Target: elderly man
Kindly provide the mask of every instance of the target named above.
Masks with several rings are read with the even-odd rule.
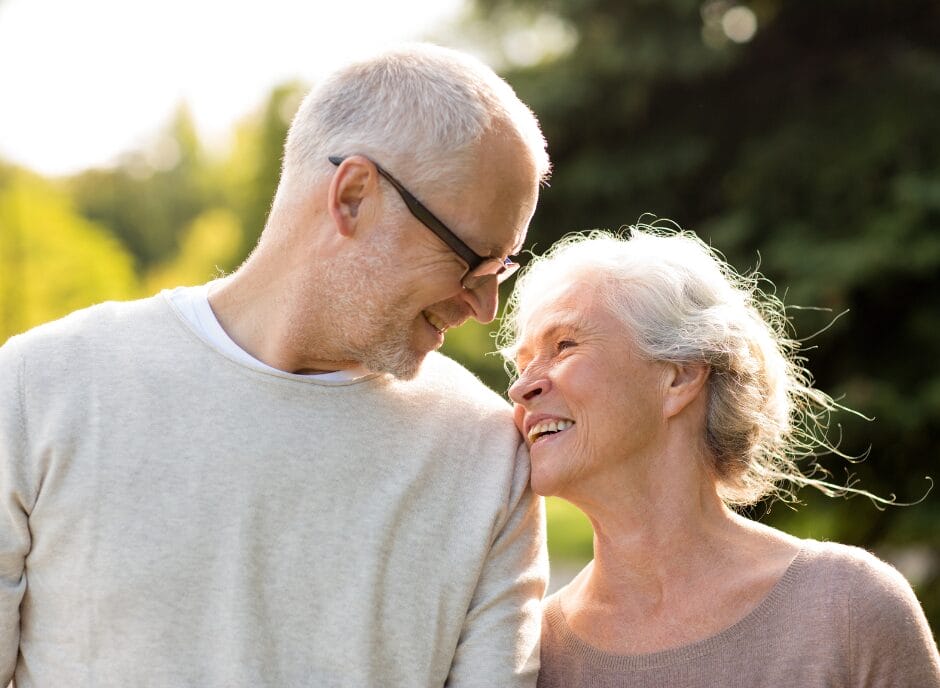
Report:
[[[513,271],[548,163],[537,121],[506,84],[479,62],[445,49],[417,46],[393,51],[343,69],[320,84],[303,102],[287,137],[282,176],[267,225],[253,254],[234,275],[201,287],[181,288],[133,303],[104,303],[11,339],[0,351],[0,683],[14,678],[18,686],[533,686],[538,662],[539,606],[547,571],[540,506],[528,490],[528,464],[506,405],[464,369],[436,352],[446,331],[471,317],[487,323],[495,316],[498,284]]]

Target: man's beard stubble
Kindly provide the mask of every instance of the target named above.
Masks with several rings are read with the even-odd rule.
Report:
[[[388,233],[382,232],[382,245],[374,246],[374,251],[354,264],[339,262],[330,264],[321,277],[320,285],[330,285],[334,291],[327,303],[324,322],[337,323],[342,342],[330,342],[331,349],[340,351],[344,360],[355,360],[372,372],[387,373],[399,379],[410,380],[417,375],[426,353],[415,351],[411,344],[411,331],[416,314],[406,311],[406,306],[382,300],[398,293],[401,286],[396,283],[393,262],[390,257],[392,246]]]

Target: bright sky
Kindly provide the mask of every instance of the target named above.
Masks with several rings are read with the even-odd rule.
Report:
[[[105,164],[122,152],[143,145],[166,123],[180,102],[187,101],[202,134],[218,141],[235,121],[257,107],[273,86],[293,78],[312,84],[318,76],[353,57],[397,42],[422,38],[459,15],[463,0],[360,0],[344,2],[313,0],[0,0],[0,157],[49,175],[70,173],[93,165]]]

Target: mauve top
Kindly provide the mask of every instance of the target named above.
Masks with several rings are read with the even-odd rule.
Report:
[[[539,688],[573,688],[584,685],[594,688],[714,688],[718,686],[828,688],[843,686],[940,688],[940,656],[924,614],[908,582],[894,568],[864,550],[855,547],[807,540],[784,574],[761,603],[741,620],[712,637],[674,649],[639,655],[618,655],[604,652],[582,641],[567,625],[557,594],[544,600]]]

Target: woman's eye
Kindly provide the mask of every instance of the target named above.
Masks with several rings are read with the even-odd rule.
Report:
[[[573,340],[562,340],[557,343],[556,348],[559,352],[576,346],[576,342]]]

